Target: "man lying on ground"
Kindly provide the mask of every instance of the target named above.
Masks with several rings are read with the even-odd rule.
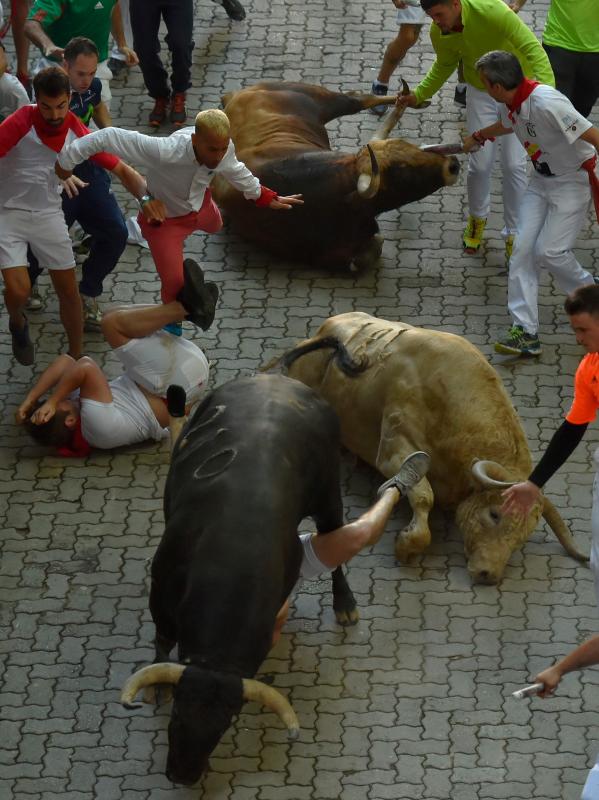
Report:
[[[185,261],[185,284],[175,301],[161,305],[122,306],[104,314],[101,331],[125,369],[123,374],[110,382],[94,360],[86,356],[77,360],[66,354],[59,356],[43,373],[18,409],[16,423],[25,425],[29,434],[41,444],[57,446],[60,456],[86,456],[92,447],[108,449],[152,439],[158,441],[168,436],[169,415],[164,400],[169,384],[179,384],[186,390],[188,402],[194,403],[206,387],[209,371],[208,363],[202,351],[194,343],[161,330],[165,326],[186,319],[207,330],[213,319],[217,293],[215,284],[205,283],[200,267],[190,259]]]

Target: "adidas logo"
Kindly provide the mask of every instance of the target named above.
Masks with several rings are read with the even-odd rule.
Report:
[[[98,1],[94,6],[94,10],[104,9],[103,3],[99,0]]]

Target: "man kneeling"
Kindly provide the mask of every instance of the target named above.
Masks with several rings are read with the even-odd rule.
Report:
[[[185,387],[189,404],[197,400],[206,387],[209,371],[208,363],[202,351],[195,344],[161,329],[165,326],[186,319],[197,320],[199,312],[190,312],[190,304],[184,300],[161,305],[120,307],[106,313],[102,321],[102,331],[124,368],[124,374],[110,382],[93,359],[86,357],[76,360],[66,354],[58,357],[42,374],[17,411],[16,422],[26,426],[28,433],[40,443],[58,447],[62,456],[86,456],[92,447],[107,449],[141,442],[149,439],[160,440],[168,436],[169,415],[164,400],[169,384],[178,384]],[[47,392],[49,397],[40,404],[40,400]]]

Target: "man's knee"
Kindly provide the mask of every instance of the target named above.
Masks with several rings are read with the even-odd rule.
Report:
[[[115,346],[115,337],[120,337],[120,320],[123,313],[123,309],[114,309],[112,310],[108,310],[103,313],[101,323],[101,331],[105,340],[112,346]]]

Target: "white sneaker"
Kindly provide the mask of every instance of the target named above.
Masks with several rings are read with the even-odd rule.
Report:
[[[400,493],[403,496],[421,480],[426,474],[430,466],[430,456],[426,453],[422,451],[416,451],[406,458],[395,475],[380,486],[377,492],[377,497],[381,497],[385,490],[389,488],[396,488]]]
[[[81,294],[83,308],[84,330],[89,331],[97,331],[101,330],[102,313],[100,309],[96,298],[92,298]]]
[[[38,311],[44,308],[44,302],[36,283],[31,287],[31,292],[28,300],[26,304],[26,309],[30,311]]]

